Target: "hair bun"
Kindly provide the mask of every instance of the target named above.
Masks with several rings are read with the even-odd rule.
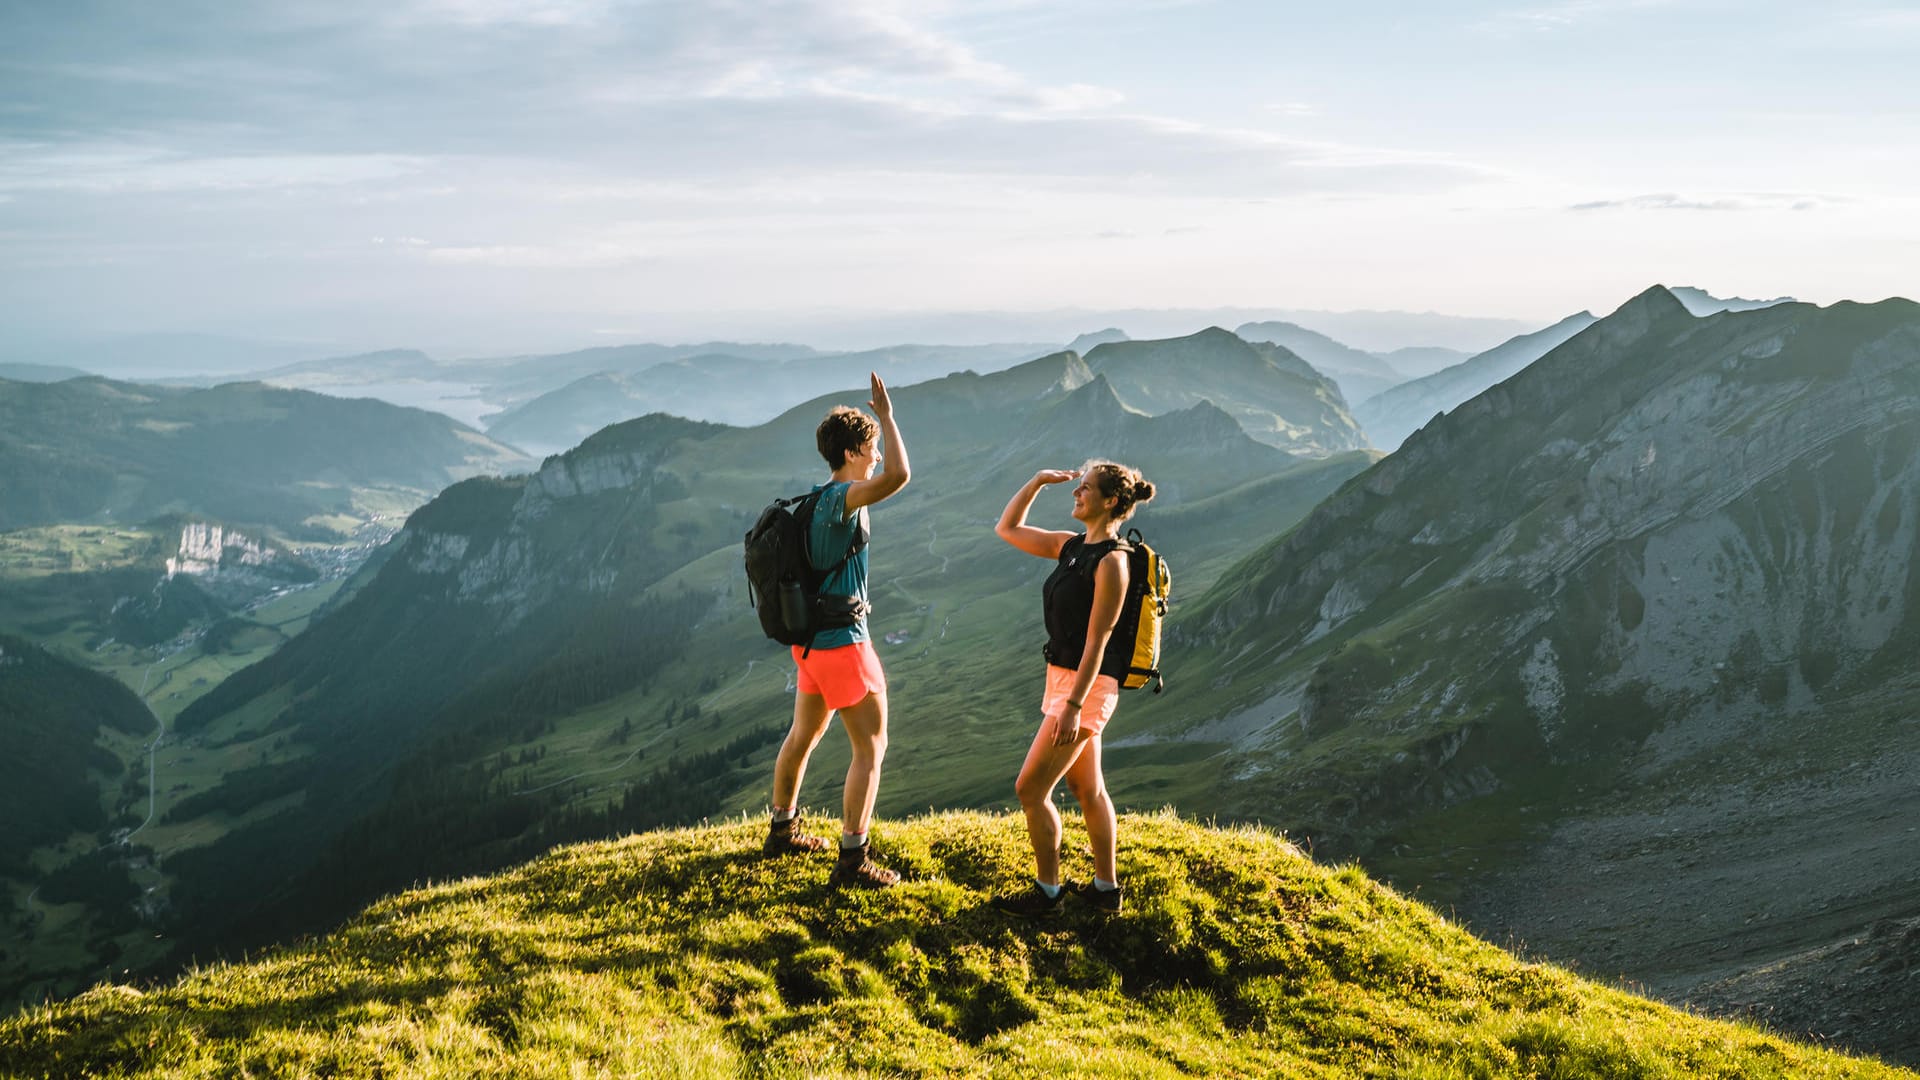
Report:
[[[1151,482],[1141,479],[1134,484],[1133,490],[1134,502],[1143,503],[1149,501],[1154,497],[1155,489]]]

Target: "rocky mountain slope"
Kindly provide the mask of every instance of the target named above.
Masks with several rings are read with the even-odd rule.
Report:
[[[1418,434],[1232,573],[1181,624],[1213,689],[1217,721],[1189,726],[1188,738],[1233,746],[1225,810],[1293,824],[1324,847],[1358,853],[1552,955],[1657,986],[1678,998],[1863,933],[1880,918],[1910,918],[1920,855],[1897,808],[1920,776],[1920,726],[1900,689],[1920,634],[1920,306],[1901,300],[1820,308],[1794,303],[1698,319],[1657,286]],[[1823,1018],[1780,1001],[1749,1000],[1795,1030],[1818,1031]],[[1822,1007],[1861,1011],[1867,1004],[1841,985]],[[1920,998],[1895,999],[1910,1016]]]
[[[383,900],[333,934],[236,964],[209,965],[167,986],[110,986],[0,1022],[0,1070],[15,1076],[379,1075],[882,1076],[1050,1077],[1084,1072],[1132,1076],[1680,1076],[1751,1080],[1912,1077],[1907,1071],[1790,1042],[1755,1029],[1702,1019],[1498,950],[1350,868],[1329,870],[1267,831],[1207,829],[1163,815],[1121,819],[1129,909],[1108,919],[1072,907],[1050,921],[1014,921],[987,906],[993,893],[1020,885],[1030,855],[1016,817],[955,813],[883,825],[876,841],[908,880],[883,894],[833,895],[821,860],[759,858],[757,820],[560,849],[510,872],[417,889]],[[1084,834],[1070,821],[1071,852]]]

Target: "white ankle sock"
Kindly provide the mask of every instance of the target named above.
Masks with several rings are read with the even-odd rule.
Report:
[[[775,807],[772,811],[771,821],[778,823],[792,820],[799,815],[797,807],[783,808]]]
[[[862,847],[868,843],[868,833],[864,832],[856,834],[843,833],[840,838],[840,848],[844,850]]]

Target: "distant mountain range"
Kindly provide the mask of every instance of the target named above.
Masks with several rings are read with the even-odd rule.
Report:
[[[0,531],[60,522],[138,522],[166,513],[187,512],[233,523],[264,525],[290,536],[326,535],[325,517],[351,508],[355,488],[397,488],[418,492],[421,499],[462,477],[525,466],[524,455],[437,413],[244,383],[194,391],[86,378],[54,383],[0,382]]]
[[[1597,320],[1590,312],[1580,312],[1542,330],[1520,336],[1439,372],[1401,383],[1360,402],[1353,411],[1375,447],[1389,451],[1396,450],[1407,437],[1438,414],[1447,412],[1496,384],[1511,377]]]
[[[1474,354],[1466,351],[1430,346],[1414,346],[1374,354],[1387,364],[1396,374],[1404,379],[1424,377],[1466,361]]]
[[[26,363],[0,363],[0,380],[7,380],[19,382],[57,382],[72,378],[83,377],[89,373],[79,369],[66,367]]]
[[[1269,321],[1242,325],[1234,333],[1250,342],[1268,342],[1282,346],[1337,383],[1346,401],[1357,403],[1404,381],[1406,377],[1380,357],[1345,345],[1326,336],[1286,322]]]
[[[1714,296],[1702,289],[1688,286],[1675,286],[1668,291],[1694,316],[1705,316],[1727,311],[1750,311],[1792,302],[1794,298],[1785,296],[1767,300],[1755,300],[1736,297],[1724,298]]]
[[[543,453],[569,448],[602,427],[658,411],[737,426],[763,423],[827,386],[861,384],[872,371],[895,384],[918,382],[960,370],[995,371],[1055,350],[1045,346],[1009,344],[965,347],[901,345],[867,352],[827,355],[811,353],[789,357],[713,352],[662,360],[634,370],[602,370],[540,394],[487,420],[487,430],[497,438]],[[506,401],[526,393],[526,389],[488,390],[490,398]],[[552,373],[543,370],[538,384],[551,381]],[[528,378],[515,386],[528,389],[537,383]]]

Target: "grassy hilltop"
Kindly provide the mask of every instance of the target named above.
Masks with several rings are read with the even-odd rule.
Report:
[[[108,986],[0,1023],[0,1073],[15,1076],[828,1076],[1279,1075],[1291,1077],[1900,1077],[1914,1074],[1677,1011],[1545,965],[1521,962],[1353,870],[1322,867],[1270,832],[1208,829],[1165,814],[1123,817],[1122,868],[1131,889],[1128,912],[1110,921],[1073,907],[1049,922],[1017,922],[986,907],[987,897],[1022,880],[1030,857],[1018,819],[967,812],[883,824],[875,843],[911,880],[890,892],[836,896],[825,884],[827,859],[760,861],[758,820],[567,847],[501,875],[422,888],[382,901],[333,934],[243,963],[203,968],[162,989]],[[1070,820],[1068,874],[1085,878],[1084,832]]]

